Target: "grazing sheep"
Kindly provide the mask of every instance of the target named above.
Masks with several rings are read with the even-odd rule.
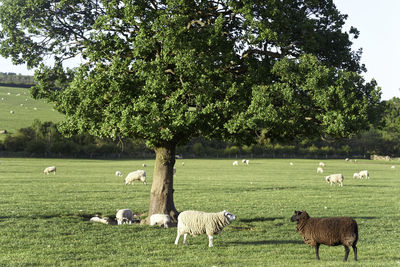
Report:
[[[243,158],[242,163],[246,163],[246,159],[244,159]]]
[[[122,177],[122,173],[120,171],[116,171],[115,174],[117,176],[118,176]]]
[[[317,173],[323,173],[323,168],[322,167],[318,167],[317,169]]]
[[[349,250],[350,245],[353,248],[354,258],[357,262],[357,249],[356,245],[358,240],[358,226],[356,221],[349,217],[341,217],[319,218],[311,218],[306,211],[295,211],[291,219],[292,222],[297,221],[297,230],[303,238],[305,243],[311,246],[315,247],[316,259],[319,260],[319,248],[320,244],[331,246],[343,245],[345,249],[345,254],[344,261],[347,261],[350,249]]]
[[[245,162],[246,165],[249,165],[249,162],[251,161],[247,160]]]
[[[129,209],[120,209],[122,210],[118,210],[116,214],[116,219],[118,223],[118,225],[120,225],[125,222],[125,223],[130,224],[132,223],[133,219],[133,212]]]
[[[231,164],[234,166],[238,166],[238,161],[235,161]]]
[[[353,178],[361,179],[361,178],[359,174],[360,173],[354,173],[353,176]]]
[[[168,222],[169,224],[171,220],[169,215],[167,214],[152,214],[150,218],[150,225],[152,226],[158,224],[159,224],[165,227],[163,228],[168,228]]]
[[[109,224],[109,222],[108,218],[101,218],[97,216],[93,217],[89,220],[92,222],[98,222],[106,224]]]
[[[325,167],[325,163],[321,162],[319,162],[319,166],[321,167]]]
[[[178,218],[177,231],[177,237],[175,241],[175,245],[177,245],[180,237],[183,233],[184,237],[183,243],[186,245],[187,243],[187,234],[196,235],[207,234],[209,238],[209,247],[213,247],[213,235],[221,232],[224,227],[230,224],[230,222],[236,219],[236,216],[224,210],[224,211],[216,213],[209,213],[198,211],[188,210],[190,211],[185,211],[179,214]]]
[[[132,172],[128,173],[128,174],[125,179],[125,185],[129,184],[133,184],[135,180],[136,181],[140,181],[139,180],[144,184],[146,185],[146,172],[143,170],[139,170]]]
[[[343,174],[332,174],[328,176],[327,175],[325,179],[326,181],[326,182],[330,183],[331,187],[333,185],[331,184],[337,183],[340,185],[338,186],[343,186],[343,182],[344,178]]]
[[[48,174],[52,172],[53,172],[55,176],[56,172],[56,166],[53,166],[45,168],[43,172],[44,174]]]
[[[369,177],[369,173],[368,170],[363,170],[359,172],[360,179],[364,179],[363,178],[367,179],[371,178]]]

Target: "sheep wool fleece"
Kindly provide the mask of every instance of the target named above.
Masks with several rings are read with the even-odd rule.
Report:
[[[223,228],[230,223],[226,217],[225,218],[224,212],[213,213],[209,213],[198,211],[192,211],[188,210],[190,211],[185,211],[179,214],[178,221],[178,231],[182,234],[187,233],[193,235],[199,235],[205,233],[210,236],[217,234],[222,231]]]

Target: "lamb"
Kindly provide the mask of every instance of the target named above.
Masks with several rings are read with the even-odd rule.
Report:
[[[361,178],[359,174],[360,173],[354,173],[353,176],[353,178],[361,179]]]
[[[326,181],[326,182],[330,183],[331,187],[333,185],[331,184],[337,183],[340,185],[338,186],[343,186],[343,182],[344,178],[343,174],[332,174],[328,176],[327,175],[325,179]]]
[[[323,168],[322,167],[318,167],[317,169],[317,173],[323,173]]]
[[[42,172],[45,174],[48,174],[52,172],[53,172],[54,176],[56,173],[56,166],[52,166],[45,168],[46,169]]]
[[[120,225],[125,222],[125,223],[130,224],[132,223],[133,219],[133,212],[129,209],[121,209],[117,211],[116,215],[116,219],[118,223],[118,225]]]
[[[316,259],[320,261],[319,252],[319,248],[320,244],[331,246],[343,245],[345,249],[345,254],[344,261],[347,261],[350,249],[348,248],[352,246],[354,254],[354,258],[357,262],[357,249],[356,245],[358,240],[358,226],[356,221],[349,217],[341,217],[319,218],[311,218],[306,211],[295,211],[291,219],[292,222],[297,221],[297,230],[303,238],[305,243],[315,248],[316,255]]]
[[[167,214],[152,214],[150,218],[150,225],[152,226],[158,224],[160,224],[165,227],[163,228],[168,228],[168,223],[172,222],[171,221],[170,216]]]
[[[122,177],[122,173],[120,171],[116,171],[115,174],[117,176],[118,176]]]
[[[320,167],[325,167],[325,163],[321,162],[319,164]]]
[[[366,178],[367,179],[371,178],[369,177],[369,173],[368,170],[363,170],[359,172],[360,179]]]
[[[185,211],[179,214],[178,218],[177,231],[177,237],[175,241],[175,245],[177,245],[180,237],[183,233],[184,237],[183,244],[187,245],[187,234],[196,235],[207,234],[209,239],[209,247],[213,247],[213,235],[221,232],[225,226],[229,225],[231,221],[235,220],[236,216],[226,211],[225,210],[217,213],[209,213],[198,211],[188,210],[190,211]]]
[[[234,166],[238,166],[238,161],[235,161],[231,164]]]
[[[133,184],[135,180],[136,181],[140,181],[139,180],[144,184],[146,185],[146,172],[143,170],[139,170],[132,172],[128,173],[128,174],[125,179],[125,185],[129,184]]]
[[[93,217],[89,220],[92,222],[98,222],[106,224],[109,224],[109,222],[108,218],[104,217],[106,218],[101,218],[97,216]]]

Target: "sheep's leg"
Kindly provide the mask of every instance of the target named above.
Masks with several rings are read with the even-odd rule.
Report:
[[[122,224],[122,221],[119,220],[117,221],[119,226],[120,225]]]
[[[183,244],[186,245],[187,245],[187,234],[184,234],[184,239]]]
[[[175,245],[178,245],[178,242],[180,237],[180,233],[178,231],[177,236],[175,241]]]
[[[207,236],[209,237],[209,247],[213,247],[213,236],[209,236],[211,235]]]
[[[345,254],[344,261],[347,261],[349,253],[350,250],[348,246],[344,245],[345,250]]]
[[[316,257],[317,260],[320,260],[319,253],[319,248],[320,244],[318,242],[315,247]]]
[[[358,260],[357,255],[357,250],[358,252],[356,245],[357,244],[353,244],[353,249],[355,262],[356,261]]]

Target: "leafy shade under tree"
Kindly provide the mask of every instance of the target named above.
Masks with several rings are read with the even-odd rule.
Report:
[[[267,0],[259,1],[239,0],[199,1],[163,0],[159,1],[77,0],[50,1],[40,0],[0,0],[0,55],[12,58],[17,64],[26,62],[30,67],[39,67],[35,74],[37,85],[32,91],[36,98],[46,98],[55,103],[56,108],[67,115],[61,129],[66,133],[87,131],[96,136],[117,138],[124,137],[142,138],[157,152],[148,214],[167,213],[176,219],[177,213],[173,198],[173,170],[176,146],[198,136],[247,143],[252,142],[262,134],[273,140],[315,135],[348,136],[366,127],[373,108],[381,96],[374,80],[367,84],[360,75],[366,70],[359,62],[361,51],[352,51],[350,37],[358,38],[358,31],[353,27],[348,33],[342,30],[347,15],[340,14],[331,0],[288,0],[281,1]],[[63,68],[63,61],[79,55],[85,62],[76,68],[67,70]],[[43,65],[49,57],[54,59],[54,66]]]

